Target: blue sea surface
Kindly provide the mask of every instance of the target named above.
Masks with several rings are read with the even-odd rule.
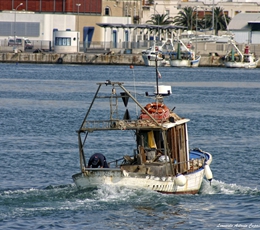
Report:
[[[172,86],[172,95],[164,100],[169,107],[176,107],[175,111],[178,115],[191,119],[188,125],[190,148],[200,148],[212,154],[213,160],[210,166],[214,176],[211,186],[205,178],[198,195],[167,195],[145,190],[136,190],[123,187],[101,186],[96,189],[78,190],[72,180],[71,175],[80,172],[77,133],[88,107],[97,88],[97,82],[114,81],[124,82],[124,86],[139,95],[154,91],[155,79],[155,69],[151,67],[135,66],[133,70],[126,66],[100,65],[51,65],[29,64],[6,64],[0,63],[0,167],[1,171],[0,190],[0,229],[125,229],[134,230],[138,229],[151,230],[186,229],[260,229],[260,220],[259,216],[260,200],[259,175],[260,153],[260,69],[243,69],[213,68],[159,68],[162,78],[158,80],[160,84]],[[127,151],[128,144],[134,141],[134,136],[130,137],[99,134],[94,137],[89,147],[89,155],[100,150],[110,160],[122,155],[122,151]],[[141,101],[145,104],[149,102],[145,98]]]

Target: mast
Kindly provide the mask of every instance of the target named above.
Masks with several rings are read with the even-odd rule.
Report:
[[[159,85],[158,80],[158,62],[157,64],[158,58],[157,60],[158,50],[156,53],[155,65],[156,71],[156,80],[157,94],[157,98],[159,94],[159,86],[158,83]]]

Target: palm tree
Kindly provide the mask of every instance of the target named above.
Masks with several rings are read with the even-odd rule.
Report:
[[[217,8],[214,8],[214,25],[212,29],[216,30],[215,31],[215,35],[218,35],[218,31],[221,30],[227,30],[227,26],[229,23],[231,19],[230,17],[224,14],[224,9],[219,7],[215,7]],[[208,28],[212,27],[212,14],[210,15],[206,15],[205,17],[205,21],[206,25]]]
[[[174,17],[174,22],[173,20],[174,25],[178,26],[182,26],[187,27],[188,30],[192,30],[196,21],[196,13],[194,13],[194,9],[191,7],[184,7],[180,12],[179,10],[178,15]]]
[[[168,17],[170,16],[167,14],[153,14],[151,17],[151,19],[146,21],[146,23],[156,25],[168,25],[172,23],[173,23],[172,17]]]
[[[152,16],[151,14],[151,19],[146,21],[146,23],[156,25],[168,25],[172,23],[173,23],[172,17],[168,17],[170,16],[167,14],[153,14]],[[155,34],[158,33],[158,34],[160,33],[160,29],[158,27],[155,32]],[[152,28],[149,30],[153,30]]]

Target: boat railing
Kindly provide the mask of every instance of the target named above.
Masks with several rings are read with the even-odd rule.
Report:
[[[83,131],[91,131],[89,132],[96,130],[118,130],[135,129],[138,127],[143,127],[141,128],[148,127],[156,127],[156,124],[149,120],[143,120],[139,119],[137,120],[115,120],[91,121],[85,121],[82,128]]]
[[[122,120],[105,120],[101,121],[85,121],[84,126],[83,124],[83,129],[85,129],[89,131],[94,130],[111,130],[126,129],[127,124],[130,124],[130,122]]]
[[[83,128],[88,129],[97,130],[101,129],[99,130],[109,129],[113,127],[113,122],[110,120],[106,120],[104,121],[85,121],[84,126],[83,124]]]
[[[178,162],[175,161],[173,164],[173,167],[175,175],[179,173],[190,173],[194,172],[204,166],[205,162],[206,159],[203,157],[199,157],[201,158],[197,158],[186,161]]]
[[[113,161],[108,162],[109,167],[111,167],[112,163],[113,165],[114,163],[116,168],[120,166],[124,159],[125,158],[119,158],[121,159],[117,159]],[[120,161],[120,165],[119,163]]]
[[[176,175],[179,173],[190,173],[194,172],[199,169],[203,167],[206,159],[203,157],[199,157],[201,158],[197,158],[186,161],[178,162],[172,160],[174,172],[175,176]],[[125,156],[121,158],[114,160],[108,163],[110,167],[113,165],[113,167],[117,168],[123,165],[132,165],[132,166],[136,165],[137,167],[137,161],[133,159],[137,156],[135,155],[133,156]],[[157,163],[162,164],[168,163],[167,164],[170,162],[163,162],[157,161],[153,162],[149,161],[144,162],[146,163],[141,164],[148,167],[150,166],[148,165],[159,164]],[[134,171],[136,169],[133,167]]]
[[[202,157],[201,158],[197,158],[189,160],[188,162],[188,166],[189,172],[193,172],[197,170],[203,166],[204,166],[206,159]]]

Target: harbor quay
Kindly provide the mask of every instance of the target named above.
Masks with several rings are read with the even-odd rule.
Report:
[[[143,59],[141,54],[128,54],[108,53],[96,54],[90,53],[92,54],[86,53],[47,53],[41,52],[43,53],[0,53],[0,62],[5,63],[29,63],[52,64],[97,64],[126,65],[144,65]],[[209,66],[215,67],[219,67],[224,66],[221,56],[216,56],[213,54],[205,55],[205,54],[201,56],[200,66],[211,67]]]
[[[35,50],[27,50],[23,49],[19,50],[14,50],[13,47],[5,46],[0,46],[0,62],[9,63],[23,63],[60,64],[98,64],[102,65],[106,64],[117,65],[145,65],[142,56],[142,51],[145,50],[144,48],[140,49],[135,48],[129,49],[117,48],[109,48],[105,49],[101,47],[88,49],[84,53],[82,48],[79,52],[72,53],[66,52],[61,53],[50,50],[43,50],[39,48]],[[228,43],[198,43],[193,45],[193,50],[199,55],[201,55],[201,58],[199,66],[204,67],[224,67],[223,58],[231,48]],[[260,57],[260,44],[250,44],[250,50],[255,53],[256,57]],[[239,44],[238,46],[240,50],[243,50],[246,44]],[[165,55],[166,59],[171,57],[169,55]],[[260,62],[258,62],[258,67],[260,67]]]

